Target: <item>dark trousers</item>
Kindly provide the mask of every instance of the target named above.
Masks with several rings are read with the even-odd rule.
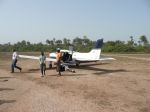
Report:
[[[43,75],[44,74],[45,75],[46,68],[46,64],[45,63],[41,63],[43,64],[40,64],[41,74]]]
[[[10,72],[14,72],[14,68],[16,68],[20,70],[22,69],[16,65],[17,63],[17,59],[14,60],[12,60],[12,66],[11,64],[12,71]]]
[[[61,71],[60,66],[61,68],[61,62],[59,60],[56,64],[56,71],[60,73],[58,74],[61,75]]]

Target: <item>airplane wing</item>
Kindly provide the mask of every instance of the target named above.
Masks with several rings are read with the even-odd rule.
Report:
[[[39,60],[39,57],[37,56],[33,56],[23,55],[19,55],[18,54],[19,58],[32,59]],[[50,58],[46,58],[46,61],[49,61],[56,62],[56,59]]]

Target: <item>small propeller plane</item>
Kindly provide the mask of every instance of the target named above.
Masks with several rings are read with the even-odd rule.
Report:
[[[103,43],[103,39],[98,39],[95,44],[95,46],[91,51],[87,53],[83,53],[77,52],[70,50],[60,50],[60,51],[62,55],[63,64],[68,66],[69,65],[74,65],[79,66],[80,63],[94,62],[98,61],[111,60],[116,60],[113,58],[107,57],[103,57],[102,59],[101,54],[101,50]],[[56,53],[50,53],[49,56],[49,58],[45,58],[47,59],[45,60],[50,62],[49,67],[50,68],[52,68],[52,62],[56,63]],[[39,57],[35,56],[19,55],[20,58],[36,59],[37,59],[38,61]]]

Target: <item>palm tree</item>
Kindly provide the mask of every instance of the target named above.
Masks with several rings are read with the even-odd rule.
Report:
[[[62,40],[56,40],[56,44],[58,45],[62,44]]]

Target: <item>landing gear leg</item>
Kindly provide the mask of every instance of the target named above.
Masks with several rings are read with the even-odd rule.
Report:
[[[79,67],[79,64],[81,63],[76,63],[76,67]]]
[[[50,62],[49,65],[49,69],[53,68],[52,67],[52,62]]]

